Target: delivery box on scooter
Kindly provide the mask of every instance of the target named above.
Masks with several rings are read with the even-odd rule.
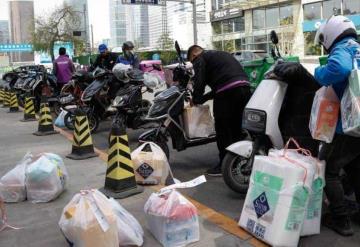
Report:
[[[309,126],[311,134],[314,139],[330,143],[332,142],[336,129],[338,118],[339,116],[340,102],[335,92],[332,87],[321,87],[316,93],[313,103],[311,113]]]

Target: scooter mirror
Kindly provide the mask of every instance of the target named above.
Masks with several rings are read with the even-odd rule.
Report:
[[[278,38],[277,34],[273,29],[270,33],[270,38],[273,44],[276,45],[277,45],[279,41]]]
[[[178,56],[181,57],[181,50],[179,45],[177,41],[175,41],[175,48]]]

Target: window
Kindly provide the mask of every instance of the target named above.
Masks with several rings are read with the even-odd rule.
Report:
[[[219,21],[215,22],[212,23],[213,32],[216,36],[216,34],[221,34],[222,32],[221,22]]]
[[[233,23],[234,24],[233,20],[229,19],[230,20],[224,20],[223,23],[223,33],[232,33],[234,31],[234,27]]]
[[[213,44],[213,48],[216,50],[222,50],[222,41],[214,41]]]
[[[305,55],[321,55],[321,46],[319,45],[315,45],[314,42],[315,37],[316,33],[317,32],[306,32],[305,34],[304,32],[305,42]]]
[[[241,50],[241,46],[242,44],[241,39],[236,39],[235,42],[235,50]]]
[[[352,15],[359,14],[360,12],[360,1],[358,0],[343,0],[343,14],[346,15]]]
[[[224,51],[230,52],[234,52],[235,51],[234,40],[225,40],[224,43]]]
[[[314,20],[321,19],[321,2],[316,3],[308,4],[304,5],[304,20]]]
[[[288,5],[286,6],[280,6],[280,25],[288,25],[293,24],[293,7],[292,5]]]
[[[238,17],[234,19],[234,31],[237,32],[244,32],[245,30],[245,22],[244,17]]]
[[[265,9],[254,9],[253,12],[253,17],[252,15],[253,21],[253,29],[261,29],[265,27]]]
[[[323,19],[327,19],[333,15],[335,14],[340,15],[341,13],[341,0],[331,0],[327,1],[324,1],[323,4]]]
[[[222,9],[223,7],[223,0],[218,0],[217,2],[218,4],[217,9]]]
[[[276,7],[266,8],[266,27],[275,27],[279,26],[279,9],[276,5]]]

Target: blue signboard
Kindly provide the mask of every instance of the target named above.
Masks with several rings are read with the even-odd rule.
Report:
[[[32,52],[33,46],[30,44],[23,43],[17,44],[1,44],[0,42],[0,52]]]

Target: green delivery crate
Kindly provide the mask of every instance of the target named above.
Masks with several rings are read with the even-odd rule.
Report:
[[[250,61],[243,62],[242,64],[244,68],[245,73],[248,75],[250,82],[251,89],[254,90],[264,78],[264,75],[268,70],[274,63],[275,62],[273,58],[269,57],[266,58]],[[289,56],[284,58],[285,61],[300,62],[299,57],[295,56]]]

